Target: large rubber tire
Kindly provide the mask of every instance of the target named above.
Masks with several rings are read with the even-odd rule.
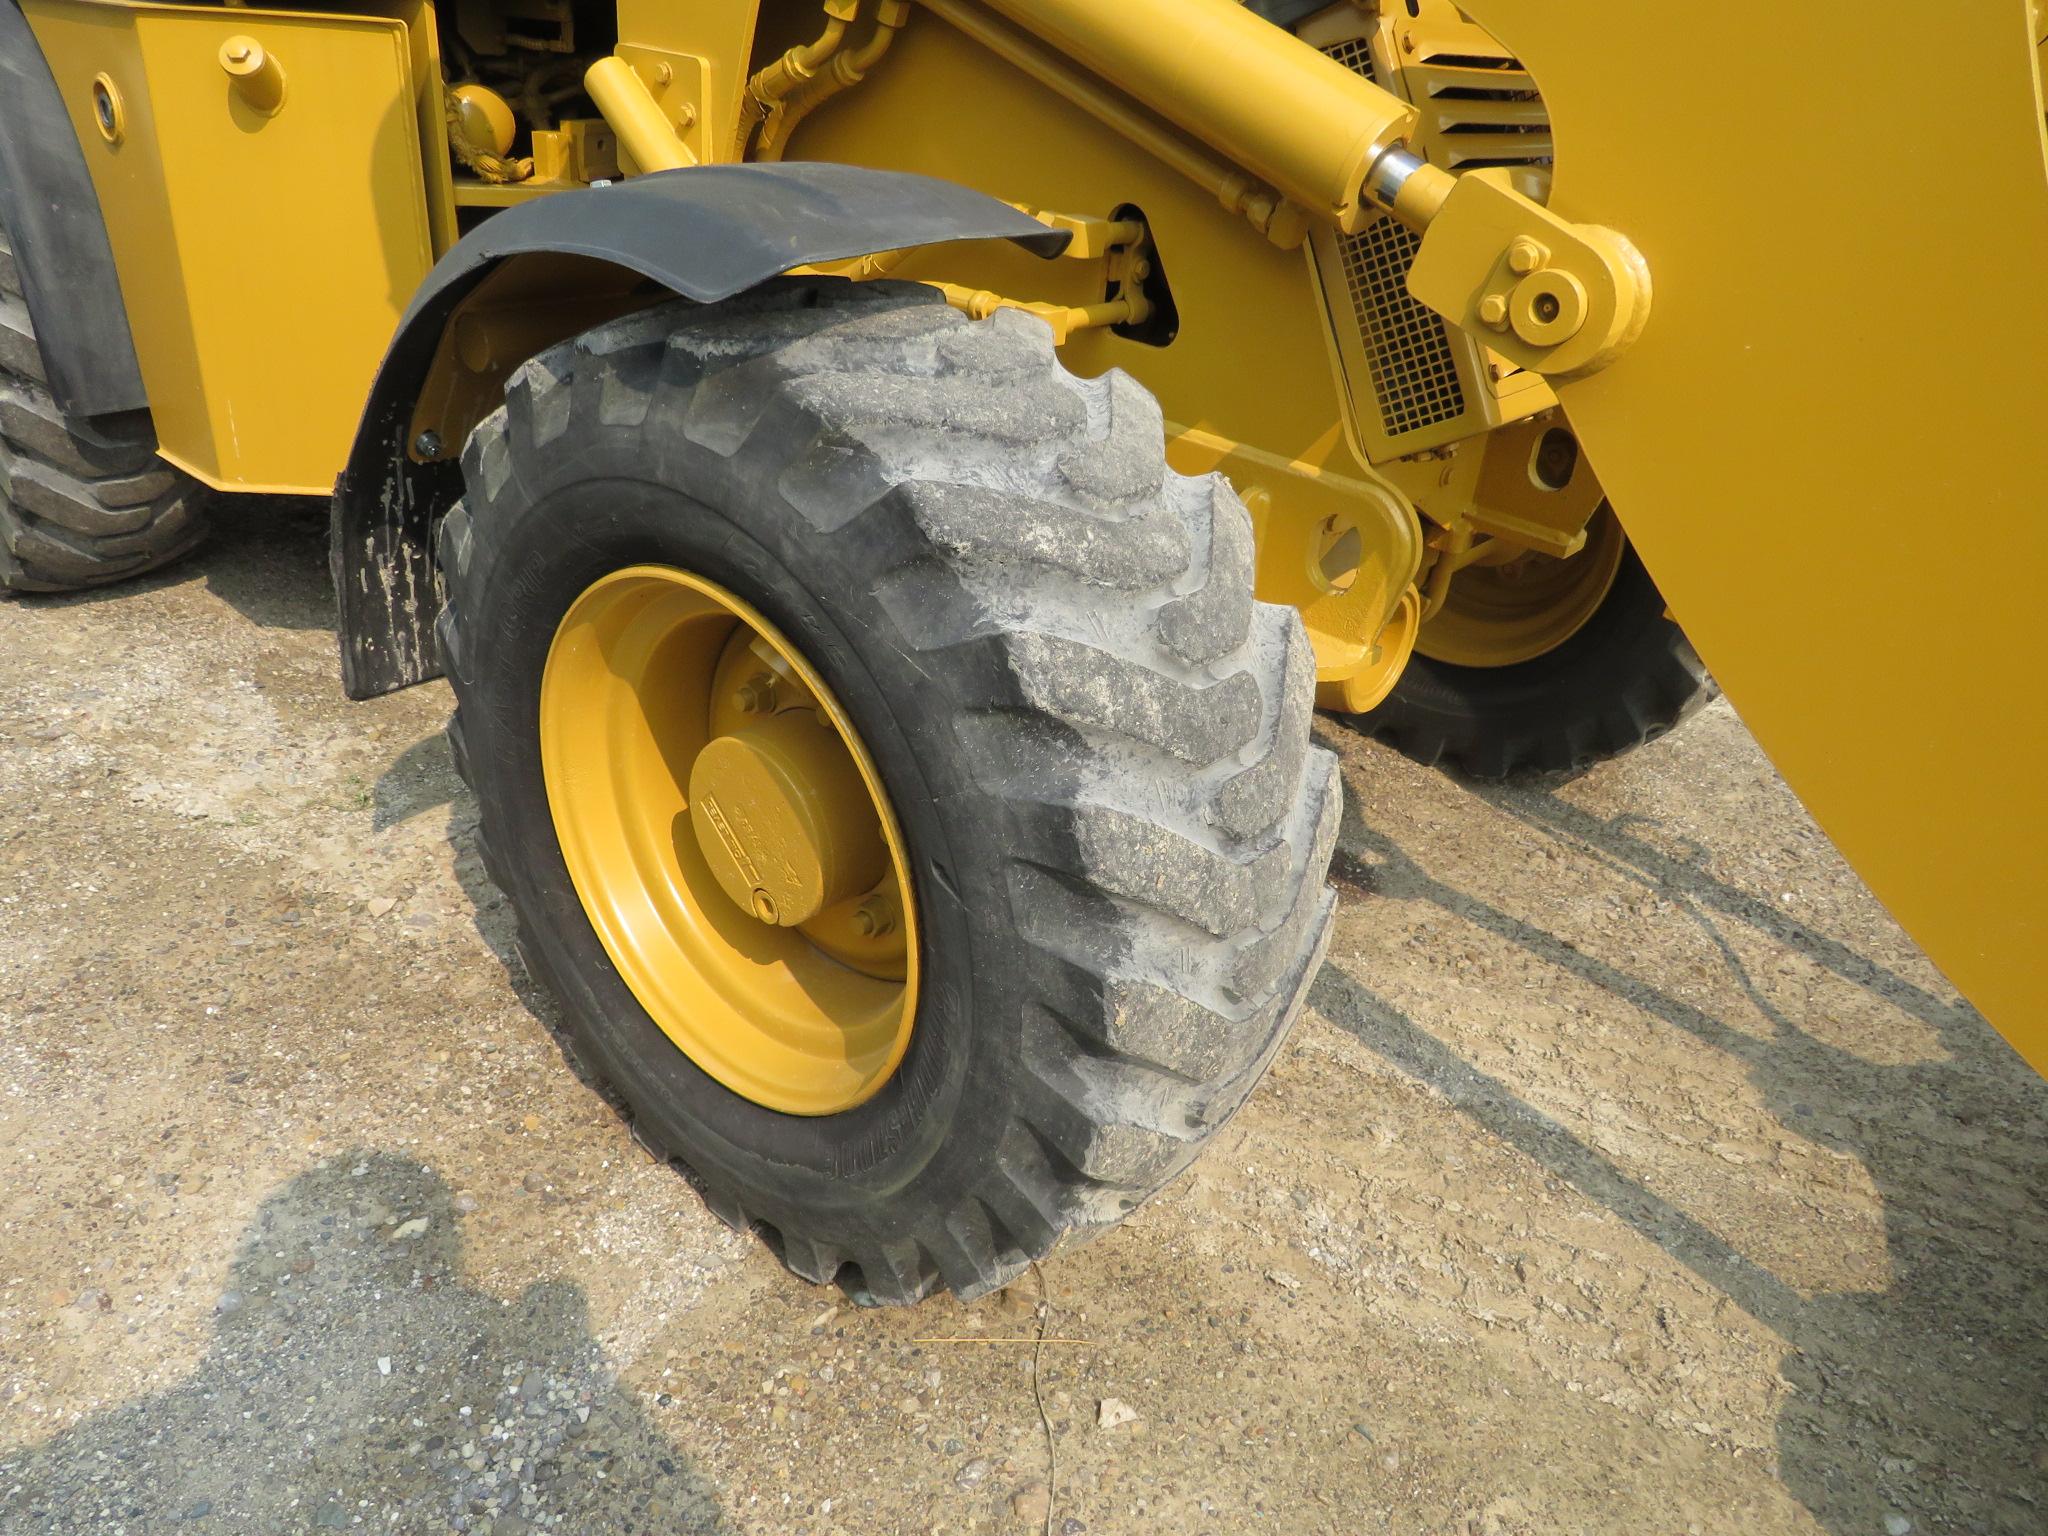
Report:
[[[561,999],[579,1054],[624,1097],[643,1142],[693,1169],[713,1209],[736,1225],[764,1226],[792,1270],[891,1303],[910,1303],[941,1283],[968,1298],[1003,1284],[1061,1241],[1115,1222],[1182,1169],[1250,1091],[1277,1051],[1319,963],[1335,901],[1324,880],[1341,810],[1334,758],[1309,744],[1314,664],[1295,612],[1252,602],[1249,519],[1224,481],[1166,472],[1159,408],[1124,374],[1080,381],[1061,369],[1044,324],[1013,312],[974,324],[916,284],[787,283],[715,308],[676,304],[606,325],[521,367],[463,455],[468,492],[439,537],[448,594],[440,641],[459,707],[451,728],[457,765],[478,796],[485,865],[517,910],[525,965]],[[581,591],[607,572],[648,561],[693,570],[751,602],[802,649],[853,720],[885,783],[909,848],[921,940],[921,1001],[905,1061],[872,1099],[844,1113],[809,1118],[771,1112],[718,1085],[671,1043],[621,982],[574,893],[549,814],[536,728],[541,671],[559,619]]]
[[[1606,598],[1580,629],[1556,648],[1529,661],[1502,667],[1463,667],[1415,654],[1386,702],[1352,722],[1422,764],[1448,763],[1477,778],[1502,778],[1518,772],[1574,770],[1619,754],[1665,733],[1715,696],[1714,684],[1681,629],[1666,616],[1664,600],[1632,547],[1626,550]]]
[[[120,439],[67,419],[46,390],[47,378],[6,234],[0,230],[0,592],[62,592],[100,585],[152,571],[188,553],[205,536],[205,488],[156,456],[145,417],[138,416]]]

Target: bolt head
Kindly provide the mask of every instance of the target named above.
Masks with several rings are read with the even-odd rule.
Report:
[[[1480,303],[1478,312],[1481,322],[1491,328],[1498,330],[1505,329],[1508,323],[1508,302],[1505,296],[1500,294],[1488,294]]]
[[[418,434],[413,444],[416,455],[424,460],[438,457],[442,451],[443,443],[438,433],[427,429]]]
[[[1541,269],[1547,262],[1548,252],[1538,241],[1525,237],[1519,237],[1511,243],[1508,254],[1508,263],[1512,271],[1520,275],[1526,275]]]

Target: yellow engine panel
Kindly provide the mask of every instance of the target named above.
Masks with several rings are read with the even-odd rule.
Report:
[[[118,5],[86,0],[26,0],[23,6],[71,115],[102,205],[163,456],[218,488],[327,494],[346,452],[379,357],[433,258],[408,29],[382,17],[289,14],[270,10]],[[228,52],[245,50],[251,40],[268,62],[258,77],[230,71]]]

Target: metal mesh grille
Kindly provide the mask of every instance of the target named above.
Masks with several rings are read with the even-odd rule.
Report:
[[[1360,324],[1385,432],[1391,437],[1458,417],[1466,407],[1450,341],[1443,319],[1413,299],[1405,288],[1405,276],[1420,245],[1420,237],[1391,217],[1381,217],[1358,234],[1339,237],[1338,245],[1346,286]]]
[[[1371,58],[1368,37],[1361,36],[1342,40],[1327,46],[1324,51],[1337,62],[1370,80],[1375,77]]]
[[[1404,283],[1421,238],[1391,217],[1381,217],[1356,235],[1338,235],[1336,242],[1346,287],[1364,342],[1384,431],[1389,438],[1460,417],[1466,408],[1449,333],[1442,318],[1410,297]],[[1374,76],[1367,38],[1361,37],[1330,44],[1323,50],[1333,59],[1369,79]]]

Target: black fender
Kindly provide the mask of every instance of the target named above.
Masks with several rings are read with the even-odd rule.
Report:
[[[41,49],[15,0],[0,0],[0,222],[6,229],[53,399],[72,418],[119,418],[146,408],[147,400],[104,219],[82,149]],[[131,418],[101,423],[126,438],[147,427]]]
[[[408,434],[417,401],[446,325],[460,301],[502,261],[531,253],[568,254],[605,260],[699,303],[716,303],[801,265],[954,240],[1007,238],[1045,257],[1059,254],[1069,237],[980,192],[932,178],[835,164],[780,163],[691,167],[541,198],[496,214],[453,246],[430,273],[409,305],[376,377],[334,497],[330,557],[339,605],[343,681],[350,698],[369,698],[442,675],[433,628],[443,602],[433,555],[434,528],[461,493],[459,465],[452,457],[423,462],[411,456]]]

